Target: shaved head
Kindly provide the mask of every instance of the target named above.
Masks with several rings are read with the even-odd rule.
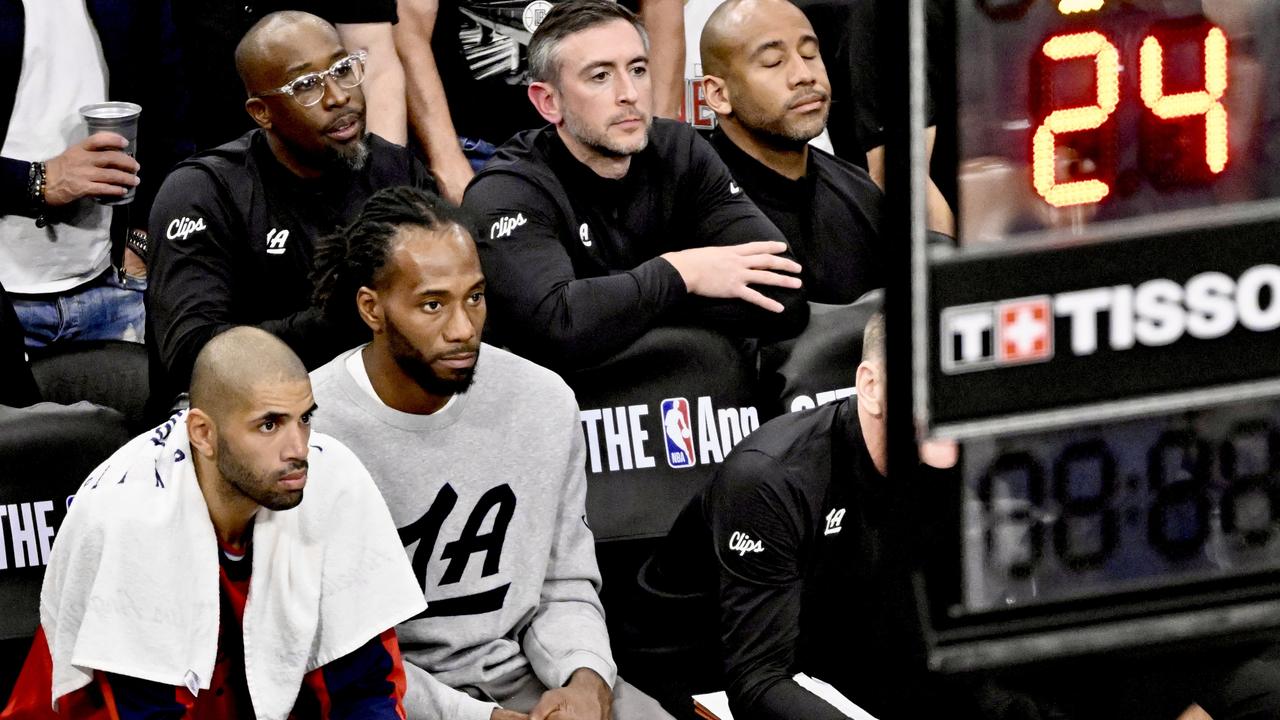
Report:
[[[724,77],[728,70],[735,50],[747,40],[742,33],[745,22],[750,16],[756,0],[727,0],[716,8],[705,23],[700,39],[700,53],[704,74]]]
[[[243,408],[252,400],[254,388],[310,380],[302,362],[284,342],[267,332],[253,327],[241,326],[233,328],[214,337],[203,348],[195,361],[190,389],[190,404],[193,409],[201,409],[217,422],[229,412]]]
[[[882,310],[876,310],[869,318],[863,332],[862,361],[883,363],[885,355],[885,318]]]
[[[278,86],[288,81],[287,77],[274,77],[279,73],[287,73],[286,68],[278,67],[278,58],[286,56],[288,50],[320,34],[340,42],[337,30],[330,24],[321,18],[305,12],[289,10],[271,13],[262,18],[249,29],[236,47],[235,54],[235,66],[248,94]]]
[[[703,29],[700,44],[707,104],[717,113],[723,131],[737,145],[759,160],[767,151],[805,158],[807,142],[822,132],[830,109],[830,83],[819,50],[818,38],[806,15],[789,0],[728,0],[714,10]]]

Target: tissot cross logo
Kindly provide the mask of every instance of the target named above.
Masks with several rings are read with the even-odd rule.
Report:
[[[279,230],[273,228],[267,235],[267,248],[266,252],[269,254],[278,255],[284,254],[286,247],[285,245],[289,236],[289,232],[287,229],[283,230]]]
[[[1003,303],[997,306],[998,318],[998,360],[1007,363],[1046,360],[1052,356],[1052,320],[1049,297],[1045,296],[1026,300]]]
[[[1034,296],[992,303],[983,303],[947,308],[942,311],[940,334],[941,364],[944,373],[951,374],[996,366],[1048,361],[1053,358],[1053,311],[1049,296]]]
[[[826,526],[824,531],[824,535],[830,535],[839,533],[842,529],[842,522],[846,514],[846,508],[838,508],[830,511],[826,516]]]

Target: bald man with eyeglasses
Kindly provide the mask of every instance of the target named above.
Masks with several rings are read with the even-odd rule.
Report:
[[[152,408],[158,416],[187,387],[194,358],[209,339],[234,325],[255,325],[283,339],[311,369],[363,340],[363,328],[333,328],[311,306],[314,241],[351,221],[369,196],[385,187],[408,185],[435,191],[434,183],[426,169],[404,149],[368,132],[365,125],[365,55],[345,48],[336,29],[321,18],[303,12],[285,11],[265,16],[246,33],[236,50],[236,66],[246,90],[245,110],[258,127],[233,141],[196,155],[177,167],[161,187],[150,218],[152,244],[151,281],[148,297],[148,343],[152,356]],[[190,78],[192,92],[199,93],[199,78]]]

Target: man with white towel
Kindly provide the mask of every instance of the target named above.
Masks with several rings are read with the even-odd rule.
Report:
[[[338,441],[309,430],[315,405],[306,368],[283,342],[259,328],[238,327],[217,336],[199,353],[193,375],[190,408],[128,443],[94,471],[78,491],[55,544],[42,589],[40,630],[9,706],[0,717],[12,718],[60,717],[143,718],[403,718],[404,673],[393,626],[424,611],[425,604],[382,499],[360,460]]]

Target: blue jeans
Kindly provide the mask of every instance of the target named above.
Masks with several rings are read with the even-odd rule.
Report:
[[[60,294],[34,295],[11,294],[10,298],[25,333],[25,344],[28,349],[42,348],[58,343],[78,341],[120,340],[143,343],[145,315],[143,297],[147,279],[130,277],[110,268],[95,280]]]

